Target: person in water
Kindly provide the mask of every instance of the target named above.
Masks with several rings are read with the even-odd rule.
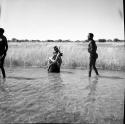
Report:
[[[99,75],[98,71],[96,67],[96,61],[98,57],[98,55],[96,51],[97,50],[97,46],[94,40],[93,41],[94,34],[93,33],[89,33],[88,36],[89,45],[88,46],[88,51],[90,54],[89,67],[89,77],[91,77],[92,68],[93,68],[97,76],[98,75]]]
[[[57,46],[54,46],[54,50],[53,55],[52,57],[49,57],[48,64],[48,72],[55,72],[59,73],[60,72],[60,68],[62,63],[62,58],[60,57],[64,54],[62,54]]]
[[[2,28],[0,28],[0,68],[2,72],[3,78],[5,79],[6,78],[6,74],[4,68],[4,62],[8,48],[7,38],[3,35],[4,33],[4,29]]]

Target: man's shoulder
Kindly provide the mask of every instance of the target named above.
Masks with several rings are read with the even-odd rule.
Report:
[[[0,36],[0,41],[2,41],[7,42],[7,38],[3,35],[4,36]]]
[[[3,39],[6,39],[7,40],[6,36],[3,35]]]
[[[89,43],[89,45],[93,45],[94,41],[92,40],[90,40]]]
[[[96,44],[94,40],[90,40],[92,41],[90,42],[93,46],[94,45]]]

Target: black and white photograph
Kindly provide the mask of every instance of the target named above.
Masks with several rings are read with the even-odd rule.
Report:
[[[123,124],[124,122],[125,86],[125,47],[124,12],[124,0],[0,0],[0,124],[37,123],[47,123],[86,124]]]

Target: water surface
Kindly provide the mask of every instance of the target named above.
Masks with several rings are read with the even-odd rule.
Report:
[[[18,122],[27,123],[43,123],[47,122],[52,123],[82,123],[87,124],[91,123],[96,124],[122,124],[123,120],[124,108],[124,92],[125,84],[124,86],[125,78],[124,79],[125,72],[115,71],[117,72],[111,71],[100,71],[100,77],[95,76],[94,72],[92,73],[92,77],[88,79],[88,70],[62,69],[60,74],[56,73],[47,73],[46,69],[38,68],[8,68],[7,71],[7,78],[5,82],[1,77],[0,80],[0,123],[20,123]]]

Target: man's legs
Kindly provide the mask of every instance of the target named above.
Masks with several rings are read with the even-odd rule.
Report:
[[[4,56],[1,60],[1,64],[0,67],[2,72],[3,78],[6,78],[6,76],[4,68],[4,61],[5,57]]]
[[[97,76],[98,74],[99,76],[97,69],[95,65],[96,63],[96,59],[94,59],[93,64],[93,68]]]
[[[89,68],[89,77],[91,77],[92,68],[93,62],[93,60],[90,56]]]
[[[6,78],[6,76],[4,68],[5,67],[1,67],[2,75],[3,73],[3,78]]]

